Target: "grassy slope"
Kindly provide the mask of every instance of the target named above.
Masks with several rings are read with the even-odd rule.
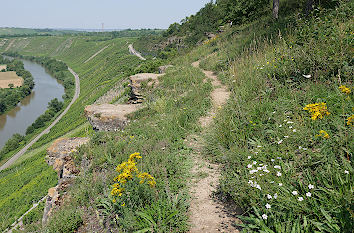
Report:
[[[352,7],[345,5],[336,10],[322,13],[317,17],[308,21],[297,19],[290,20],[298,26],[284,29],[281,23],[275,25],[267,19],[232,29],[216,42],[210,43],[209,47],[218,52],[201,62],[204,67],[213,67],[233,92],[226,109],[216,118],[216,124],[207,137],[208,142],[206,149],[211,158],[224,165],[223,179],[221,183],[220,192],[234,201],[245,210],[245,231],[286,232],[350,232],[353,228],[353,177],[353,168],[351,164],[354,149],[353,138],[353,126],[347,124],[349,116],[353,116],[354,99],[352,95],[340,92],[339,85],[345,85],[353,90],[352,50],[349,48],[352,44]],[[307,105],[316,102],[325,102],[331,114],[321,119],[311,120],[311,115],[302,109]],[[329,134],[329,138],[318,136],[323,129]],[[271,31],[281,30],[270,38]],[[308,79],[302,75],[312,75]],[[267,202],[272,208],[266,208]],[[267,169],[260,168],[267,164]],[[256,185],[250,186],[256,182],[261,189]],[[260,171],[254,172],[258,166]]]
[[[87,121],[82,112],[85,106],[92,103],[100,96],[112,87],[117,81],[130,74],[130,69],[138,65],[140,60],[128,54],[127,43],[133,41],[133,39],[119,39],[103,42],[86,42],[85,38],[77,37],[73,38],[67,37],[36,37],[27,39],[31,42],[24,47],[20,40],[16,40],[9,51],[17,51],[22,54],[26,55],[43,56],[52,56],[65,62],[79,74],[81,82],[81,92],[80,97],[70,110],[56,126],[51,131],[46,137],[44,137],[32,147],[36,148],[46,144],[58,137],[75,129]],[[0,187],[3,195],[0,199],[0,208],[1,212],[6,214],[0,216],[0,229],[4,229],[31,206],[32,202],[40,199],[40,197],[45,195],[49,187],[54,186],[56,182],[55,172],[45,164],[44,159],[45,147],[37,153],[31,153],[28,159],[14,167],[0,173],[1,180]],[[89,62],[82,64],[86,60],[100,49],[106,45],[110,45],[107,49]],[[70,48],[63,48],[62,43],[66,44],[69,39],[73,41]],[[26,170],[26,173],[18,173],[13,171]],[[31,182],[28,184],[27,178],[31,178]],[[1,48],[6,48],[7,44]],[[77,133],[79,136],[83,133]],[[44,175],[46,178],[42,179]],[[40,181],[44,183],[37,183]]]
[[[353,150],[353,128],[346,125],[346,120],[352,113],[353,95],[347,96],[338,89],[340,82],[352,88],[352,71],[345,66],[351,56],[349,46],[352,21],[342,14],[348,9],[340,9],[340,14],[334,12],[328,19],[322,19],[308,26],[300,21],[295,21],[301,26],[285,30],[284,26],[290,21],[281,20],[276,26],[267,19],[228,30],[222,37],[204,46],[198,47],[186,56],[177,58],[174,62],[176,66],[161,81],[161,89],[147,90],[148,107],[132,116],[133,123],[121,134],[98,134],[93,137],[93,142],[76,155],[78,161],[85,153],[92,161],[92,167],[79,178],[71,190],[72,199],[69,204],[56,214],[46,230],[53,232],[64,229],[62,224],[78,227],[90,214],[95,217],[98,210],[105,226],[110,228],[131,231],[145,229],[164,232],[187,231],[186,214],[187,209],[186,180],[188,176],[189,163],[188,156],[189,150],[182,141],[188,134],[199,130],[196,126],[196,119],[206,111],[210,104],[207,98],[210,92],[210,84],[202,84],[202,74],[197,70],[189,67],[190,62],[203,57],[207,57],[201,64],[208,69],[213,68],[233,92],[227,107],[217,116],[215,124],[208,134],[206,149],[211,158],[223,164],[224,170],[220,191],[243,208],[248,218],[244,218],[245,231],[288,232],[312,232],[316,230],[327,232],[345,232],[352,229],[352,167],[349,161]],[[155,197],[146,200],[146,206],[135,206],[133,201],[124,207],[112,204],[109,192],[115,175],[114,168],[136,150],[144,155],[138,169],[149,172],[156,178],[158,191]],[[312,121],[308,113],[302,109],[306,104],[325,101],[331,114],[322,120]],[[268,165],[269,174],[265,171],[250,175],[247,165],[253,162]],[[323,128],[331,135],[329,139],[314,136]],[[249,186],[248,180],[257,181],[262,190]],[[280,165],[281,176],[276,175],[278,170],[273,165]],[[311,79],[305,79],[302,74],[312,74]],[[262,214],[267,214],[268,220],[262,219]],[[264,208],[267,203],[271,204],[271,209]],[[299,194],[295,196],[291,192],[296,190]],[[278,28],[283,38],[278,37]],[[314,185],[314,189],[309,189],[309,184]],[[73,215],[78,208],[82,211]],[[305,195],[311,191],[311,198]],[[298,200],[299,196],[304,197],[303,201]],[[336,37],[328,37],[334,32]],[[342,71],[338,77],[338,68]],[[211,56],[206,56],[217,51]]]

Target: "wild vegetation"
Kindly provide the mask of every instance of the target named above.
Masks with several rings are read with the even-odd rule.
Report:
[[[125,76],[138,72],[155,71],[158,64],[168,62],[174,65],[165,76],[159,78],[159,88],[142,85],[146,102],[143,108],[130,116],[130,123],[123,131],[106,133],[100,132],[90,133],[91,142],[72,154],[76,163],[90,162],[67,192],[70,196],[62,207],[56,210],[46,227],[40,225],[40,215],[32,215],[24,231],[71,232],[88,229],[135,232],[187,232],[189,228],[188,215],[190,198],[188,181],[191,177],[191,149],[184,141],[190,135],[202,132],[197,120],[210,109],[211,84],[200,70],[189,65],[194,61],[201,59],[201,68],[214,71],[231,92],[229,102],[217,113],[212,126],[206,131],[203,155],[222,166],[222,177],[216,196],[242,208],[243,212],[239,217],[243,232],[351,232],[353,228],[353,169],[352,165],[354,117],[352,42],[353,26],[353,3],[349,1],[317,1],[310,5],[308,1],[279,1],[279,15],[273,16],[271,5],[260,1],[241,1],[221,0],[207,5],[199,13],[173,26],[161,37],[151,37],[151,40],[118,39],[95,42],[79,37],[73,47],[59,51],[55,50],[69,38],[33,38],[29,47],[17,49],[21,54],[51,56],[62,60],[80,74],[83,94],[65,119],[34,147],[40,149],[53,139],[79,126],[86,120],[82,118],[82,106],[92,103]],[[182,37],[186,45],[182,51],[176,42],[160,51],[160,59],[143,62],[127,54],[126,42],[133,42],[138,46],[167,40],[172,36]],[[15,201],[0,198],[0,209],[13,203],[16,208],[7,214],[13,218],[6,221],[0,219],[6,228],[23,209]],[[35,191],[35,201],[54,182],[49,168],[38,173],[48,177],[45,184]],[[35,154],[19,166],[31,168],[32,164],[43,164],[44,149],[39,154]],[[4,180],[15,179],[12,183],[22,185],[21,175],[14,174],[15,167],[0,173]],[[21,198],[20,190],[4,182],[5,193]],[[220,25],[224,25],[223,32],[208,40],[205,32],[217,33]],[[110,46],[86,64],[86,59],[105,46]],[[214,15],[208,23],[203,23],[210,13]],[[78,132],[80,136],[88,133]],[[28,170],[30,176],[35,174]]]

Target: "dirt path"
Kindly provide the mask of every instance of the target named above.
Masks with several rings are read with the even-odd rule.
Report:
[[[8,233],[12,233],[14,229],[18,229],[17,228],[22,226],[23,225],[23,221],[22,221],[24,217],[34,209],[42,202],[47,198],[47,195],[45,196],[31,207],[29,210],[13,223],[10,227],[10,229],[6,229],[4,232]]]
[[[142,60],[146,60],[141,54],[134,49],[132,44],[128,44],[130,45],[128,46],[130,54],[134,55],[138,57]]]
[[[79,76],[70,68],[67,69],[74,75],[75,79],[75,92],[74,96],[69,104],[66,108],[49,126],[43,131],[38,135],[29,143],[22,149],[12,157],[4,164],[0,167],[0,171],[1,171],[9,167],[19,158],[35,143],[44,135],[49,133],[50,131],[54,126],[68,111],[74,102],[76,101],[80,94],[80,83]]]
[[[107,48],[110,47],[108,45],[104,47],[98,51],[85,61],[84,63],[86,63],[93,59],[95,57],[102,52]]]
[[[194,152],[193,156],[194,164],[192,171],[193,178],[192,181],[192,197],[190,213],[191,233],[202,233],[225,232],[240,232],[231,225],[237,220],[234,216],[237,213],[226,210],[224,206],[213,198],[212,195],[216,190],[220,177],[220,171],[218,165],[212,164],[203,158],[202,152],[203,142],[201,136],[192,135],[186,139],[188,144],[193,148]],[[206,77],[211,79],[214,89],[211,94],[212,102],[212,108],[206,116],[199,119],[199,122],[204,129],[208,127],[212,123],[213,119],[217,112],[226,102],[229,98],[230,94],[226,87],[221,84],[214,72],[202,70]],[[199,61],[192,63],[193,67],[199,68]]]

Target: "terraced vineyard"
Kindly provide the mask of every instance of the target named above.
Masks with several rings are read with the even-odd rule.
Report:
[[[92,103],[111,88],[118,81],[132,73],[132,70],[139,64],[140,60],[129,54],[127,46],[135,40],[130,38],[116,39],[102,42],[88,41],[86,37],[51,36],[47,37],[18,38],[6,40],[4,44],[0,47],[0,52],[17,52],[23,55],[40,56],[50,56],[63,61],[79,75],[81,83],[81,93],[79,98],[69,111],[63,118],[50,132],[46,137],[41,138],[32,148],[37,148],[50,142],[54,139],[74,130],[86,122],[83,112],[85,106]],[[31,207],[32,203],[42,198],[46,193],[49,187],[52,187],[57,182],[53,170],[47,166],[44,160],[45,148],[40,147],[44,149],[37,153],[30,153],[30,156],[25,155],[27,159],[21,163],[7,170],[0,172],[0,190],[2,190],[0,198],[0,218],[0,231],[4,230],[8,226]],[[105,46],[108,47],[89,61],[84,63],[90,57]],[[84,126],[81,131],[75,133],[78,135],[86,134]]]

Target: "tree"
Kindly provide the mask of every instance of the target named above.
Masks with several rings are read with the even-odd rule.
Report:
[[[279,0],[273,0],[273,17],[274,19],[278,19],[279,5]]]

